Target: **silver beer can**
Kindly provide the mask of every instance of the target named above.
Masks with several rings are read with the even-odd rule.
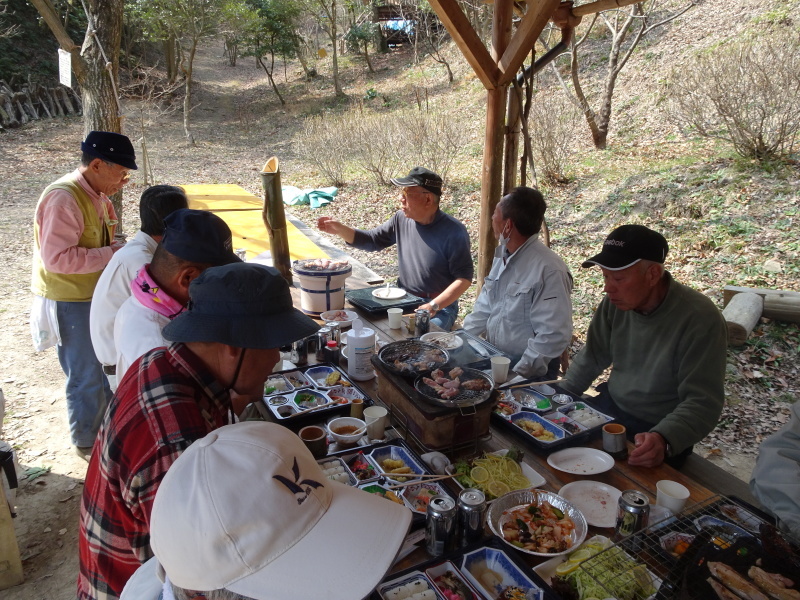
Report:
[[[618,508],[614,539],[615,543],[624,540],[624,545],[630,550],[636,552],[641,549],[641,540],[638,535],[632,535],[647,527],[650,509],[649,499],[645,494],[636,490],[627,490],[622,492],[618,502]]]
[[[235,251],[236,256],[242,260],[240,261],[246,262],[246,252],[247,252],[245,248],[237,248]]]
[[[458,500],[458,527],[460,542],[460,546],[463,547],[475,542],[482,540],[484,536],[484,523],[487,507],[485,496],[483,492],[474,488],[465,488],[460,494]]]
[[[332,340],[337,342],[337,344],[341,344],[341,323],[333,321],[331,322],[326,322],[325,326],[330,329],[329,339],[328,341]]]
[[[419,337],[429,332],[430,324],[430,311],[426,309],[417,309],[415,312],[416,319],[415,330],[415,336]]]
[[[427,505],[426,522],[426,550],[432,556],[439,556],[455,549],[456,539],[457,510],[455,501],[448,496],[441,495],[432,497]]]
[[[329,340],[330,329],[327,327],[322,327],[317,331],[316,358],[317,362],[324,362],[326,359],[326,353],[327,343]]]

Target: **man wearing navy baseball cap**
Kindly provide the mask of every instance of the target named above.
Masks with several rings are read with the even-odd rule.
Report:
[[[600,410],[611,414],[626,427],[628,436],[636,446],[627,459],[630,465],[652,467],[665,462],[679,468],[693,451],[693,445],[703,439],[717,424],[723,407],[727,341],[727,328],[720,311],[708,297],[676,281],[664,267],[669,245],[661,234],[641,225],[624,225],[612,231],[606,239],[601,252],[582,263],[583,268],[597,266],[602,270],[606,295],[595,312],[586,335],[586,344],[573,361],[560,385],[571,393],[582,394],[604,370],[611,366],[608,382],[596,387],[600,394],[592,400]]]
[[[184,310],[189,300],[189,286],[206,268],[225,265],[241,261],[232,250],[232,233],[226,223],[217,215],[203,210],[179,209],[166,217],[164,221],[165,228],[163,237],[156,249],[151,263],[142,266],[131,284],[132,295],[121,306],[114,323],[114,343],[116,350],[116,372],[120,382],[129,367],[144,353],[154,348],[168,345],[162,334],[163,327]]]
[[[66,398],[71,440],[79,456],[87,460],[96,436],[99,424],[111,393],[100,363],[94,353],[90,337],[90,309],[93,292],[101,273],[113,255],[123,244],[113,241],[118,219],[109,197],[120,191],[129,180],[131,171],[137,169],[134,149],[128,137],[115,132],[91,131],[81,145],[82,155],[79,167],[47,187],[37,203],[34,222],[34,247],[31,289],[35,296],[31,314],[31,329],[35,348],[40,351],[57,344],[58,359],[66,376]]]

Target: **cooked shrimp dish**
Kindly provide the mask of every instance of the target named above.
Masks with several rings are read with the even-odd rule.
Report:
[[[568,550],[572,545],[571,536],[575,528],[574,521],[559,509],[544,501],[505,512],[503,528],[503,535],[504,539],[516,546],[532,552],[547,553],[559,553]]]

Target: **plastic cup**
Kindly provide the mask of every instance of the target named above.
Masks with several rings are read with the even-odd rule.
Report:
[[[385,428],[388,417],[388,410],[380,406],[372,406],[364,409],[364,419],[367,425],[367,434],[370,440],[382,440],[385,436]]]
[[[403,312],[401,308],[389,308],[387,310],[388,324],[391,329],[400,329],[401,327],[402,321],[401,317]]]
[[[657,497],[656,504],[666,508],[674,514],[678,514],[684,507],[690,495],[689,489],[677,482],[669,480],[661,480],[656,483],[657,493]]]
[[[491,364],[492,378],[496,384],[502,384],[507,380],[509,367],[510,363],[510,359],[504,356],[495,356],[490,359]]]

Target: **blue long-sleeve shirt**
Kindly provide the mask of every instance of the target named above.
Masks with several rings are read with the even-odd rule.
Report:
[[[369,230],[356,229],[352,246],[363,251],[376,251],[397,244],[399,268],[398,286],[413,294],[426,298],[433,298],[442,292],[457,279],[463,278],[471,281],[474,274],[469,235],[464,225],[453,217],[439,210],[430,224],[422,225],[404,215],[402,211],[398,211],[382,225]]]

